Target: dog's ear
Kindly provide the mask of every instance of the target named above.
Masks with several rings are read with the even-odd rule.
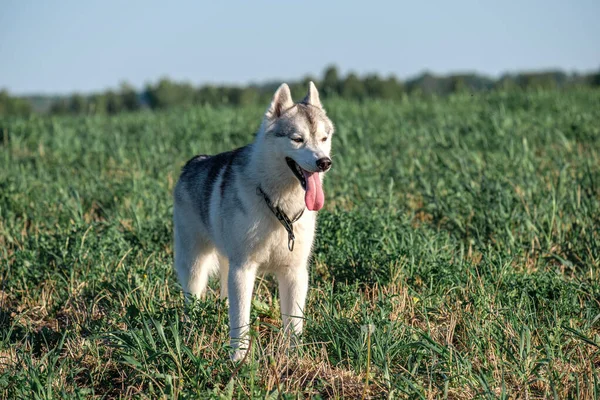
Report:
[[[267,118],[272,119],[280,117],[286,110],[290,108],[294,105],[291,94],[289,86],[284,82],[277,90],[274,95],[271,103],[268,109],[266,114]]]
[[[322,108],[322,104],[321,104],[318,91],[316,87],[312,81],[309,82],[309,87],[308,92],[306,96],[302,102],[306,104],[314,106],[320,108]]]

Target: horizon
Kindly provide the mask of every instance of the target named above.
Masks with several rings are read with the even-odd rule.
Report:
[[[103,93],[110,90],[117,91],[121,84],[127,84],[133,87],[137,93],[143,93],[147,85],[157,84],[160,80],[165,79],[175,83],[189,83],[195,88],[206,86],[227,87],[232,87],[265,86],[275,84],[299,82],[308,77],[313,78],[316,85],[322,80],[324,70],[330,66],[337,66],[341,78],[355,71],[349,70],[343,73],[339,66],[333,64],[329,64],[324,67],[320,74],[304,74],[298,77],[286,79],[267,79],[263,81],[253,81],[237,83],[225,82],[204,82],[196,84],[189,82],[189,80],[176,80],[166,74],[160,75],[156,79],[147,81],[143,85],[139,87],[126,80],[122,80],[113,84],[100,89],[86,92],[77,91],[56,93],[48,92],[16,93],[8,91],[11,95],[24,98],[43,97],[65,97],[70,95],[79,94],[85,96],[95,94]],[[473,75],[497,81],[504,76],[508,75],[512,76],[522,74],[552,72],[562,72],[570,76],[592,74],[600,71],[600,68],[582,71],[576,70],[569,71],[558,68],[545,68],[502,72],[497,75],[492,75],[469,70],[459,71],[450,71],[447,73],[438,73],[428,70],[423,70],[418,73],[405,78],[401,78],[393,74],[382,75],[368,71],[363,74],[356,74],[360,79],[371,74],[375,74],[381,78],[386,78],[392,76],[401,82],[405,83],[419,78],[427,74],[430,74],[438,78],[465,75]],[[0,91],[6,89],[0,86]]]
[[[70,0],[57,4],[41,4],[26,1],[0,6],[0,51],[8,61],[0,64],[0,86],[16,96],[60,96],[74,93],[89,94],[116,88],[123,82],[128,82],[138,91],[164,77],[177,82],[188,82],[196,87],[208,84],[234,86],[298,81],[306,76],[321,77],[327,66],[336,65],[342,77],[353,71],[359,76],[374,73],[382,77],[393,75],[403,82],[427,72],[437,76],[472,73],[496,79],[505,74],[560,70],[568,74],[593,72],[600,68],[600,49],[596,43],[600,33],[600,26],[595,20],[600,11],[600,2],[583,0],[574,4],[557,0],[547,2],[536,0],[523,5],[515,0],[499,4],[479,4],[473,0],[450,4],[439,1],[428,4],[373,3],[367,7],[357,2],[304,3],[304,8],[292,3],[272,4],[262,1],[251,4],[236,4],[233,13],[231,5],[182,1],[171,4],[108,1],[80,3]]]

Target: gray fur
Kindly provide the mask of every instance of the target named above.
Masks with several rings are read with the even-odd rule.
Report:
[[[198,155],[189,160],[183,168],[180,179],[181,185],[185,187],[189,192],[195,192],[200,194],[198,201],[196,203],[202,223],[208,228],[210,227],[208,219],[210,212],[210,202],[204,200],[210,197],[214,189],[214,185],[219,176],[223,174],[223,179],[221,179],[220,190],[222,196],[235,178],[233,172],[236,167],[245,165],[248,154],[248,150],[246,146],[235,150],[211,156],[207,155]],[[234,199],[230,199],[234,206],[243,209],[243,203]]]
[[[333,126],[322,107],[315,86],[311,83],[304,102],[293,104],[288,85],[282,84],[275,94],[253,143],[235,150],[210,156],[202,155],[191,158],[184,167],[174,193],[175,268],[186,296],[203,296],[209,276],[219,269],[221,280],[221,297],[229,299],[230,333],[235,359],[243,357],[250,312],[251,297],[256,273],[274,272],[279,281],[284,328],[291,333],[300,334],[302,330],[304,307],[308,286],[308,263],[316,226],[316,211],[306,210],[294,225],[296,240],[293,252],[289,251],[287,232],[256,190],[259,185],[275,205],[289,216],[297,215],[306,208],[304,188],[285,160],[290,158],[309,176],[322,181],[324,176],[317,161],[330,155]],[[291,139],[303,138],[301,144]]]

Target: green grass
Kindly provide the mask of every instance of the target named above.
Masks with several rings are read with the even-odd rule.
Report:
[[[600,91],[582,90],[567,92],[496,93],[472,96],[465,94],[442,99],[410,98],[401,103],[328,101],[326,105],[337,130],[334,139],[334,167],[325,181],[326,205],[319,218],[303,347],[286,354],[282,351],[276,286],[270,277],[257,282],[251,359],[238,367],[228,360],[226,306],[217,300],[215,281],[206,299],[186,307],[172,269],[172,190],[182,164],[194,154],[224,151],[251,141],[266,105],[243,109],[198,108],[107,117],[5,119],[0,121],[0,398],[297,398],[297,394],[319,398],[476,398],[600,398]]]

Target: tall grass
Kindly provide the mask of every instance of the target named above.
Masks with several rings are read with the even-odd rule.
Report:
[[[283,352],[276,284],[268,276],[258,282],[253,310],[252,356],[243,365],[235,366],[227,357],[227,308],[213,293],[186,308],[172,269],[172,190],[182,164],[195,153],[216,153],[250,142],[260,122],[263,106],[239,109],[197,108],[106,117],[39,117],[0,120],[0,398],[294,398],[298,395],[326,398],[596,398],[600,396],[600,92],[581,90],[568,92],[465,94],[442,99],[408,99],[401,103],[333,101],[325,105],[338,130],[334,137],[334,167],[325,181],[326,204],[319,216],[319,229],[312,265],[304,345],[291,352]]]

